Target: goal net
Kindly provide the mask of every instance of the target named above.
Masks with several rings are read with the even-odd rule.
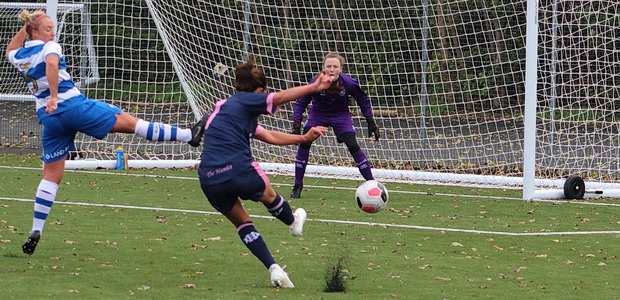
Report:
[[[526,61],[528,0],[365,0],[361,1],[329,0],[270,1],[252,0],[181,1],[177,0],[111,1],[59,1],[59,5],[80,3],[87,8],[95,51],[91,58],[97,61],[100,81],[81,89],[90,97],[112,103],[141,118],[187,127],[204,113],[210,113],[216,101],[233,93],[234,66],[252,54],[268,77],[270,90],[276,91],[307,83],[321,67],[321,59],[328,52],[338,52],[347,59],[343,70],[358,80],[372,101],[375,117],[382,135],[378,143],[369,138],[364,119],[353,101],[352,111],[359,144],[369,157],[377,180],[497,186],[521,188],[524,180],[525,78],[527,65],[534,63],[538,80],[536,88],[535,180],[537,189],[560,188],[568,175],[580,175],[590,184],[614,185],[620,176],[615,99],[618,95],[618,43],[613,33],[619,30],[618,3],[614,0],[584,1],[537,0],[538,30],[537,60]],[[176,143],[153,143],[131,135],[112,134],[102,142],[80,135],[79,145],[82,161],[113,159],[114,149],[121,146],[128,152],[130,161],[149,160],[158,163],[171,160],[192,162],[199,158],[198,150]],[[307,176],[361,178],[346,147],[331,133],[313,143]],[[297,146],[272,146],[255,141],[252,154],[269,171],[291,174]],[[293,104],[282,106],[280,114],[261,117],[260,124],[269,129],[290,131]]]
[[[476,182],[488,184],[518,185],[522,167],[522,135],[525,15],[524,2],[504,1],[281,1],[197,1],[187,6],[182,1],[147,0],[149,8],[172,61],[177,68],[187,94],[197,101],[201,112],[208,112],[214,101],[233,93],[233,67],[252,53],[267,75],[273,91],[306,83],[320,70],[322,57],[329,51],[341,53],[346,59],[344,70],[358,80],[371,98],[377,122],[381,128],[382,138],[377,142],[369,139],[365,122],[356,105],[352,105],[359,143],[371,160],[375,176],[380,180],[421,180],[437,182]],[[345,146],[337,143],[333,133],[313,143],[308,173],[361,179]],[[256,143],[253,154],[261,161],[286,164],[279,169],[292,174],[296,147],[274,147]],[[291,128],[292,103],[283,107],[280,114],[261,119],[268,129],[287,130]]]
[[[620,83],[620,44],[617,34],[620,29],[620,17],[617,13],[620,9],[620,2],[612,0],[580,1],[548,1],[538,1],[538,16],[539,22],[537,103],[536,118],[537,136],[535,172],[537,178],[545,179],[564,179],[571,175],[577,175],[586,180],[587,195],[597,189],[609,190],[603,196],[620,196],[617,192],[620,187],[620,145],[619,133],[620,119],[619,109]]]

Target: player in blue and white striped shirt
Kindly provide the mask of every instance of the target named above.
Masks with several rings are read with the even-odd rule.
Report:
[[[43,167],[42,179],[37,189],[34,210],[33,225],[29,237],[22,247],[23,252],[30,255],[34,252],[47,218],[55,199],[59,184],[64,174],[65,159],[70,151],[75,149],[74,139],[78,131],[101,140],[110,132],[133,133],[153,141],[184,141],[195,147],[199,146],[204,130],[204,118],[190,129],[184,129],[166,124],[144,121],[124,112],[118,107],[85,97],[75,86],[70,75],[67,71],[67,65],[60,45],[54,41],[55,36],[53,20],[42,11],[30,12],[24,9],[19,15],[19,19],[24,25],[9,43],[5,54],[11,64],[15,66],[24,79],[27,86],[36,98],[36,109],[39,121],[42,125]]]

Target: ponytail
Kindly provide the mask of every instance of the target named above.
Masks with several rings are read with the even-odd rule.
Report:
[[[32,12],[27,11],[29,10],[22,10],[18,16],[19,21],[24,24],[27,33],[29,37],[32,37],[32,31],[37,30],[39,26],[40,20],[47,16],[43,10],[39,10]]]

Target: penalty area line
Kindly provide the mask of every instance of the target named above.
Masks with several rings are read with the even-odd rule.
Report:
[[[582,235],[605,234],[620,234],[620,231],[585,231],[551,232],[509,232],[463,229],[426,226],[380,223],[357,221],[321,219],[307,218],[307,221],[353,225],[372,226],[390,228],[400,228],[426,230],[450,232],[463,233],[470,233],[494,235],[515,236],[540,236],[563,235]],[[108,208],[117,208],[143,210],[175,212],[214,215],[222,215],[218,212],[181,209],[154,207],[134,206],[126,205],[104,204],[73,202],[55,202],[59,204],[97,207]],[[14,198],[4,197],[0,197],[0,200],[27,202],[32,202],[35,200],[29,199]],[[252,218],[269,219],[276,219],[272,216],[250,215]]]

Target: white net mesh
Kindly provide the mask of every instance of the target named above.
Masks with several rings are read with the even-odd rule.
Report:
[[[122,0],[115,1],[60,1],[61,4],[82,4],[90,19],[95,55],[100,81],[81,89],[90,97],[112,103],[141,118],[183,126],[193,123],[196,117],[209,112],[216,101],[233,93],[234,66],[252,53],[268,77],[270,88],[276,91],[306,83],[321,67],[321,59],[328,51],[336,51],[346,57],[345,71],[358,80],[371,99],[382,137],[379,143],[369,139],[365,123],[358,109],[352,106],[359,142],[376,170],[377,178],[410,178],[458,182],[466,181],[496,184],[519,184],[522,175],[526,13],[526,1],[492,0],[361,0],[239,1]],[[540,47],[537,177],[559,180],[569,174],[581,174],[592,180],[612,182],[619,177],[616,111],[618,60],[618,42],[614,35],[619,25],[617,1],[541,1],[539,5]],[[177,143],[152,143],[131,135],[112,135],[100,142],[82,135],[79,145],[88,158],[110,158],[117,146],[124,146],[132,159],[197,159],[199,154],[193,149]],[[354,164],[345,146],[337,143],[333,133],[313,143],[309,165],[322,167],[315,173],[310,166],[308,175],[335,176]],[[296,146],[272,146],[256,142],[253,153],[259,162],[293,164]],[[261,118],[261,123],[265,128],[287,131],[291,128],[292,104],[286,104],[279,115]]]
[[[376,118],[384,136],[378,143],[367,138],[365,123],[357,108],[353,106],[360,145],[370,157],[374,167],[391,170],[429,170],[438,174],[435,179],[442,179],[441,173],[518,175],[522,164],[521,156],[520,131],[524,53],[523,42],[525,13],[523,3],[508,1],[490,7],[486,6],[487,1],[442,1],[438,3],[413,1],[214,1],[197,1],[191,5],[183,5],[181,1],[151,0],[149,5],[174,62],[178,65],[187,87],[201,109],[210,109],[212,101],[232,93],[233,67],[252,53],[267,75],[274,91],[306,83],[321,67],[321,59],[328,51],[335,51],[346,57],[345,71],[357,78],[372,100]],[[334,167],[334,174],[340,166],[354,166],[346,147],[329,136],[316,142],[311,151],[311,163]],[[272,147],[261,144],[255,148],[254,154],[264,160],[290,163],[295,155],[296,147]],[[263,122],[271,129],[289,129],[292,105],[287,105],[279,116],[264,118]],[[228,71],[218,75],[214,68],[219,65],[225,65]]]
[[[619,2],[612,0],[604,1],[540,1],[539,84],[538,124],[539,128],[537,171],[540,177],[557,178],[572,174],[579,175],[589,180],[612,183],[617,182],[620,178],[620,141],[618,137],[620,122],[618,111],[619,107],[618,99],[620,95],[620,42],[617,35],[620,28]]]

